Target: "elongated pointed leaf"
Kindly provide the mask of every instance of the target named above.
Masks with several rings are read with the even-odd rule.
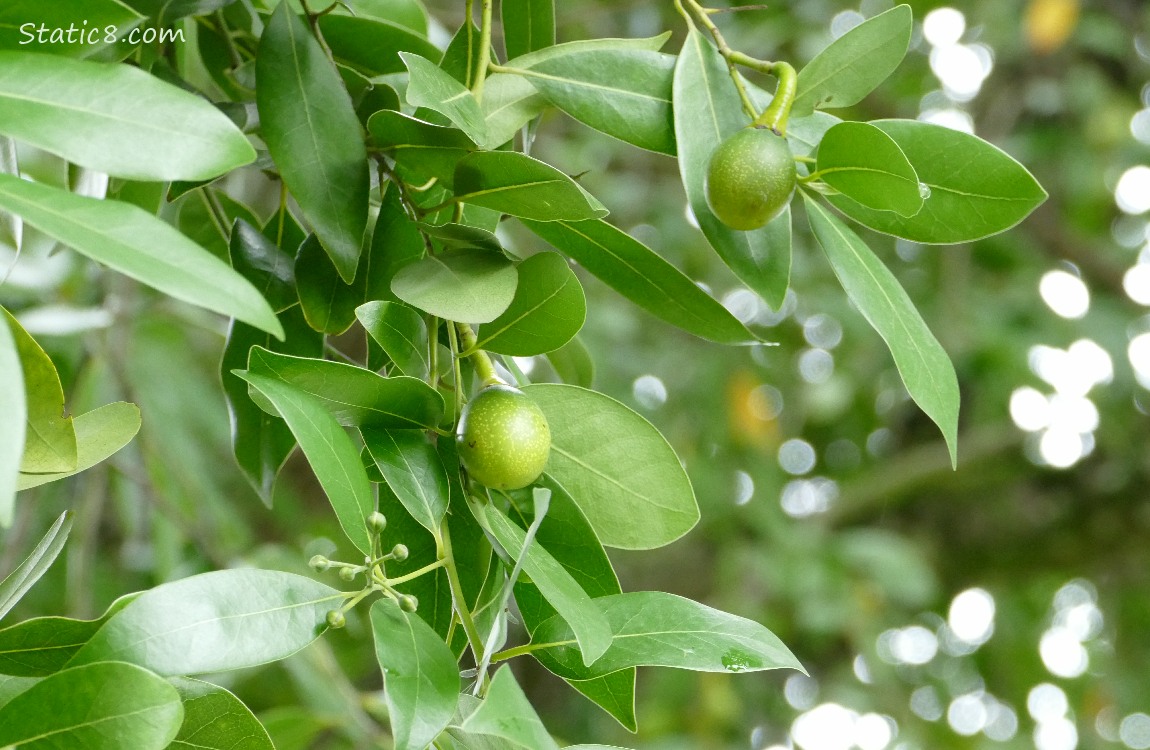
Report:
[[[527,68],[516,69],[517,73],[528,78],[549,102],[580,122],[613,137],[644,149],[672,155],[676,152],[671,102],[674,56],[640,49],[593,49],[540,60]]]
[[[294,386],[275,378],[253,372],[237,371],[239,375],[263,395],[287,423],[326,494],[346,535],[356,548],[365,555],[371,555],[371,537],[365,518],[374,510],[374,499],[370,483],[360,460],[358,450],[346,432],[318,398]]]
[[[593,391],[569,385],[539,384],[526,389],[545,414],[551,430],[552,446],[547,472],[571,494],[604,545],[629,549],[650,549],[668,544],[686,533],[698,521],[699,512],[689,478],[670,444],[646,419],[615,400]]]
[[[756,622],[711,608],[694,601],[663,592],[636,592],[603,597],[593,600],[603,611],[612,627],[613,635],[612,645],[600,659],[589,667],[583,665],[570,629],[558,616],[538,626],[531,641],[536,644],[554,644],[532,652],[549,670],[570,680],[603,675],[632,666],[660,666],[710,672],[739,672],[783,668],[803,670],[796,658],[772,632]]]
[[[720,343],[749,343],[757,340],[732,314],[680,271],[638,240],[602,220],[575,222],[540,222],[525,220],[524,224],[533,232],[578,263],[625,297],[656,316],[699,337]]]
[[[892,211],[904,217],[915,216],[923,207],[923,197],[917,174],[898,144],[880,129],[868,123],[842,122],[828,129],[819,143],[816,168],[823,181],[844,195],[869,208],[884,211]]]
[[[319,19],[319,27],[337,62],[345,64],[370,77],[403,72],[405,68],[398,52],[412,52],[430,59],[438,58],[439,51],[426,37],[396,22],[368,17],[329,13]]]
[[[518,280],[515,266],[503,254],[484,250],[466,250],[429,256],[403,267],[392,280],[392,290],[399,299],[425,312],[449,320],[473,323],[486,323],[495,319],[507,309],[514,297]]]
[[[337,71],[316,39],[287,3],[278,6],[263,32],[256,62],[257,102],[261,123],[261,133],[284,180],[344,280],[350,282],[355,276],[367,223],[369,176],[363,133],[352,102]]]
[[[529,750],[558,750],[558,745],[547,731],[530,702],[516,681],[508,665],[504,665],[497,671],[490,684],[483,703],[467,717],[462,726],[463,731],[496,737],[514,746]]]
[[[0,83],[0,132],[84,167],[127,179],[150,181],[210,179],[254,160],[257,154],[244,135],[224,114],[204,100],[129,65],[111,65],[25,52],[0,51],[0,68],[6,72]]]
[[[938,125],[910,120],[881,120],[870,123],[891,137],[903,151],[925,187],[926,196],[921,210],[911,218],[869,208],[845,196],[831,196],[828,200],[847,216],[877,231],[926,244],[946,244],[972,241],[1004,231],[1019,223],[1047,198],[1047,194],[1027,170],[1005,152],[975,136]]]
[[[791,223],[789,209],[763,228],[747,232],[731,229],[716,218],[707,204],[704,185],[710,157],[721,142],[748,124],[725,62],[716,50],[697,29],[691,29],[675,67],[673,88],[675,129],[680,174],[691,210],[707,240],[736,276],[774,308],[781,307],[789,282],[791,255]]]
[[[430,370],[428,355],[428,332],[423,317],[413,309],[400,303],[375,301],[367,303],[357,308],[356,315],[364,329],[380,346],[391,360],[393,368],[403,375],[421,379],[426,378]]]
[[[310,235],[300,246],[295,259],[296,277],[296,290],[305,319],[314,330],[334,336],[344,333],[355,321],[354,309],[364,301],[366,274],[357,274],[353,284],[346,283],[322,246],[316,235]]]
[[[487,208],[519,217],[544,221],[575,221],[605,217],[608,212],[598,200],[584,190],[569,176],[545,163],[518,152],[482,151],[468,154],[456,164],[454,178],[455,197],[457,201]]]
[[[283,572],[253,569],[236,569],[205,573],[161,585],[143,593],[110,619],[72,659],[71,666],[114,660],[137,664],[166,677],[241,669],[283,659],[308,645],[326,628],[326,612],[338,606],[344,597],[339,591],[306,577]]]
[[[909,394],[941,430],[949,448],[952,465],[957,463],[957,433],[960,397],[956,375],[950,360],[897,280],[866,245],[840,220],[804,193],[805,204],[812,230],[827,256],[835,273],[851,301],[886,342]]]
[[[0,388],[0,435],[5,436],[0,442],[0,527],[11,526],[20,465],[24,451],[27,416],[23,370],[15,338],[8,325],[0,325],[0,382],[6,383],[8,387]]]
[[[44,617],[29,619],[0,630],[0,674],[27,677],[44,677],[63,669],[79,649],[115,614],[133,600],[139,594],[128,594],[116,600],[99,619],[91,620],[78,620],[61,617]]]
[[[76,466],[76,437],[71,418],[64,416],[64,393],[55,365],[43,349],[8,311],[0,307],[0,324],[8,326],[15,341],[23,372],[27,416],[24,451],[20,467],[21,472],[44,473],[72,471]]]
[[[895,70],[906,54],[911,36],[913,17],[909,5],[899,5],[860,24],[844,34],[821,52],[799,71],[796,96],[792,109],[792,116],[799,117],[809,114],[815,108],[837,108],[850,106],[859,102]]]
[[[164,750],[176,736],[183,718],[183,710],[177,691],[163,679],[143,668],[122,662],[104,662],[67,669],[41,680],[0,708],[0,743],[26,750],[51,750],[68,747],[90,750],[120,750],[129,746],[135,750]]]
[[[88,257],[175,298],[243,321],[283,338],[282,327],[269,305],[251,284],[220,259],[213,256],[158,218],[132,205],[110,200],[98,200],[72,194],[57,188],[25,181],[13,176],[0,174],[0,207],[21,215],[25,222]]]
[[[408,430],[391,430],[367,428],[361,430],[365,446],[391,489],[413,518],[434,535],[438,535],[440,525],[450,502],[450,487],[446,469],[435,448],[422,433]]]
[[[170,746],[171,750],[275,750],[271,738],[250,709],[231,692],[222,687],[196,679],[175,678],[168,681],[177,689],[184,708],[184,718],[176,737]]]
[[[426,58],[410,53],[399,53],[410,73],[410,79],[406,95],[408,103],[415,107],[425,107],[442,114],[466,134],[471,141],[484,147],[499,145],[489,143],[483,112],[470,91],[461,83]]]
[[[232,266],[256,287],[276,313],[280,313],[298,302],[293,258],[261,233],[255,226],[241,218],[237,218],[232,227],[229,246],[229,255]]]
[[[141,428],[141,416],[139,406],[126,402],[113,402],[76,417],[73,421],[77,444],[77,465],[70,471],[57,473],[21,474],[17,481],[17,490],[23,490],[72,476],[88,469],[112,456],[132,440]]]
[[[345,363],[281,354],[256,346],[251,349],[249,356],[249,372],[274,377],[314,397],[344,426],[370,426],[394,429],[429,429],[437,427],[442,419],[444,410],[443,398],[437,391],[420,379],[402,376],[386,378],[366,369]]]
[[[582,287],[567,262],[558,254],[544,252],[530,257],[518,266],[519,283],[510,306],[495,320],[479,329],[477,347],[488,351],[516,356],[530,356],[547,353],[562,347],[578,333],[586,317],[586,302]]]
[[[555,44],[555,13],[554,0],[505,0],[501,4],[501,17],[506,58],[512,59],[520,55],[549,47]]]
[[[38,581],[53,563],[63,548],[71,529],[73,520],[71,512],[62,513],[33,550],[23,562],[0,582],[0,620],[4,617],[33,585]]]
[[[594,363],[587,348],[577,336],[562,347],[547,354],[547,359],[564,383],[590,388],[594,379]]]
[[[368,129],[376,146],[388,151],[400,166],[410,171],[414,178],[425,181],[434,178],[446,187],[452,188],[456,162],[479,147],[466,134],[457,129],[431,124],[402,113],[385,110],[372,115],[368,122]]]
[[[397,750],[424,750],[449,723],[454,713],[460,688],[459,668],[454,655],[438,634],[417,615],[403,611],[395,602],[381,599],[372,606],[370,616],[374,638],[376,656],[384,675],[385,692],[393,736]]]

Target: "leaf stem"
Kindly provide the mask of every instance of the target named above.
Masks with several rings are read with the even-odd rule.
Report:
[[[482,0],[482,21],[481,25],[479,57],[474,81],[471,88],[476,101],[481,102],[487,70],[490,60],[490,53],[493,18],[493,0]],[[466,22],[470,25],[471,21],[470,13]]]
[[[720,53],[727,63],[729,74],[739,95],[745,113],[753,120],[758,116],[754,105],[747,92],[732,56],[736,53],[729,46],[718,28],[711,19],[707,11],[695,0],[676,0],[676,3],[684,2],[700,23],[713,37]]]
[[[521,656],[526,655],[538,650],[572,644],[577,641],[570,641],[537,643],[533,642],[514,647],[495,653],[490,659],[491,664],[497,663]]]
[[[454,559],[449,528],[445,518],[440,527],[440,532],[437,537],[438,557],[444,563],[455,610],[463,627],[477,664],[482,662],[484,657],[483,642],[468,607]]]
[[[503,380],[496,374],[493,364],[487,352],[477,347],[477,337],[470,325],[466,323],[455,323],[459,335],[461,351],[468,352],[483,387],[495,384],[502,384]]]
[[[443,558],[424,566],[419,569],[395,578],[385,578],[383,582],[387,586],[392,587],[415,579],[425,574],[442,567],[446,567],[446,562]]]

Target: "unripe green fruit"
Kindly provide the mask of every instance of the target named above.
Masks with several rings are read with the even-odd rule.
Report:
[[[500,490],[520,489],[533,483],[543,472],[550,454],[551,436],[545,416],[537,404],[521,391],[511,386],[498,384],[486,387],[466,404],[458,425],[456,440],[458,454],[469,475],[483,485]]]
[[[726,225],[737,230],[747,231],[760,228],[779,215],[792,199],[796,185],[796,170],[793,155],[785,139],[768,128],[751,127],[741,130],[724,140],[716,149],[709,162],[704,185],[707,204],[716,217]]]
[[[393,560],[397,562],[402,562],[406,560],[410,554],[407,546],[403,544],[396,544],[393,548],[390,554]]]

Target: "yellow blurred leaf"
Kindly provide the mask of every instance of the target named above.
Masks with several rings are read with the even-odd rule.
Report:
[[[1024,29],[1027,41],[1031,49],[1040,54],[1052,53],[1062,46],[1076,27],[1079,13],[1079,0],[1031,0],[1026,11]]]

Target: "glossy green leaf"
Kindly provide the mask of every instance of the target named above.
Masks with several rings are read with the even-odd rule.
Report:
[[[548,601],[571,627],[587,662],[593,662],[610,646],[611,632],[605,617],[590,602],[589,597],[570,574],[539,544],[529,545],[523,557],[525,538],[523,530],[509,521],[500,511],[489,505],[486,509],[486,517],[491,533],[511,558],[518,561],[522,557],[522,569]]]
[[[781,308],[789,283],[791,256],[791,222],[789,209],[761,229],[746,232],[731,229],[714,216],[706,202],[704,182],[711,155],[721,142],[748,124],[725,62],[711,43],[696,29],[691,28],[674,70],[673,101],[679,170],[690,208],[707,240],[737,277],[775,309]]]
[[[93,620],[78,620],[61,617],[43,617],[26,620],[0,630],[0,674],[27,677],[44,677],[61,670],[81,647],[100,629],[107,620],[133,600],[138,594],[129,594],[117,599],[100,618]]]
[[[880,129],[868,123],[854,122],[842,122],[828,129],[819,143],[816,170],[822,181],[846,196],[869,208],[884,211],[892,211],[904,217],[914,216],[922,209],[923,201],[917,174],[898,144]]]
[[[203,99],[164,82],[132,66],[102,64],[57,56],[0,50],[0,68],[6,72],[0,83],[0,133],[57,155],[80,166],[126,179],[154,181],[211,179],[254,160],[257,154],[246,138],[224,114]]]
[[[547,101],[527,79],[521,76],[507,73],[497,73],[489,76],[485,82],[481,107],[485,120],[489,141],[502,144],[511,140],[522,128],[541,114],[548,106]]]
[[[14,698],[42,680],[43,678],[11,676],[0,674],[0,710],[5,706]]]
[[[364,15],[395,23],[405,27],[423,36],[428,34],[428,13],[421,0],[357,0],[354,11],[358,15]],[[343,12],[351,12],[344,9]]]
[[[411,74],[406,95],[408,103],[415,107],[425,107],[444,115],[470,138],[475,143],[485,147],[496,145],[489,143],[483,113],[471,92],[461,83],[426,58],[412,53],[399,53]]]
[[[296,279],[296,290],[304,316],[310,326],[317,331],[332,335],[338,335],[346,331],[355,321],[354,309],[363,302],[364,294],[363,283],[366,277],[357,275],[353,284],[347,284],[315,235],[309,235],[300,246],[295,259]]]
[[[77,465],[70,471],[57,473],[21,474],[17,481],[17,490],[24,490],[78,474],[106,460],[128,444],[138,432],[141,426],[140,408],[128,402],[113,402],[76,417],[73,421],[77,444]]]
[[[829,129],[843,120],[823,111],[815,111],[809,115],[798,118],[792,118],[788,123],[786,137],[793,154],[797,157],[813,157],[822,138]],[[770,95],[764,95],[763,106],[769,101]]]
[[[374,499],[370,484],[359,458],[359,452],[352,440],[320,399],[279,379],[251,372],[236,371],[238,375],[248,382],[268,400],[290,428],[329,500],[345,533],[357,549],[365,555],[371,555],[371,536],[365,519],[374,509]]]
[[[454,713],[460,688],[459,668],[454,655],[437,633],[415,614],[405,612],[392,600],[379,600],[371,607],[370,616],[377,660],[384,674],[385,695],[396,750],[424,750],[449,723]]]
[[[479,44],[482,32],[473,22],[461,24],[450,41],[440,61],[440,68],[469,89],[475,80],[478,68],[481,48]],[[497,59],[493,49],[489,47],[490,60]]]
[[[71,666],[116,660],[134,663],[166,677],[241,669],[283,659],[308,645],[326,628],[326,612],[337,607],[344,597],[339,591],[306,577],[284,572],[254,569],[232,569],[201,574],[163,584],[144,592],[108,621],[71,660]]]
[[[199,680],[184,678],[174,678],[169,681],[178,692],[184,708],[184,718],[178,734],[169,747],[172,750],[276,750],[269,735],[249,708],[233,694],[224,688]]]
[[[98,200],[69,193],[60,189],[0,174],[0,207],[22,216],[24,221],[76,251],[177,299],[241,320],[279,337],[283,336],[282,327],[268,304],[253,286],[224,262],[189,240],[165,222],[135,206],[110,200]]]
[[[430,371],[428,355],[428,333],[426,324],[422,316],[414,310],[399,302],[368,302],[355,310],[357,317],[368,334],[380,345],[391,361],[394,369],[401,374],[424,380]],[[433,428],[438,422],[426,425]]]
[[[502,245],[494,233],[482,228],[462,223],[449,223],[434,225],[425,223],[420,225],[420,230],[444,249],[465,249],[472,248],[497,252],[502,252]]]
[[[143,668],[117,660],[67,669],[41,680],[11,700],[0,711],[0,745],[18,747],[24,750],[56,750],[60,748],[83,748],[87,750],[163,750],[176,736],[183,717],[183,709],[177,691],[163,679]]]
[[[236,218],[230,234],[229,255],[233,268],[253,284],[276,313],[280,313],[298,302],[294,269],[294,259],[266,237],[255,226],[241,218]]]
[[[457,162],[454,175],[455,200],[524,218],[545,221],[575,221],[605,217],[608,212],[600,202],[582,188],[570,177],[546,163],[517,152],[501,151],[479,151],[467,155]]]
[[[551,671],[570,680],[603,675],[621,669],[637,666],[661,666],[708,672],[739,672],[786,668],[803,671],[797,659],[771,631],[756,622],[711,608],[694,601],[663,592],[635,592],[597,598],[593,602],[601,607],[612,627],[612,645],[600,659],[589,667],[584,667],[570,628],[557,616],[540,625],[531,640],[539,647],[531,653]]]
[[[362,131],[351,100],[327,54],[304,23],[285,2],[277,7],[262,34],[257,59],[257,102],[263,137],[282,177],[342,277],[348,283],[354,278],[365,234],[368,208],[369,177],[366,150]]]
[[[506,59],[512,59],[527,53],[547,48],[555,44],[555,13],[554,0],[504,0],[501,4],[501,18]]]
[[[666,545],[685,534],[698,522],[699,512],[689,478],[669,442],[644,418],[615,400],[593,391],[569,385],[539,384],[526,389],[545,414],[552,433],[552,451],[546,471],[570,493],[604,545],[628,549],[648,549]]]
[[[424,36],[399,23],[375,18],[329,13],[319,18],[319,27],[337,62],[343,63],[368,76],[377,76],[402,72],[406,69],[398,53],[403,52],[415,53],[431,60],[439,57],[439,50]]]
[[[598,38],[575,40],[551,46],[517,56],[508,61],[508,67],[523,68],[531,68],[539,63],[585,53],[602,51],[617,52],[632,50],[658,52],[672,36],[672,32],[667,31],[653,37],[639,38]]]
[[[15,496],[20,466],[24,450],[27,413],[24,391],[23,370],[15,338],[7,325],[0,325],[0,381],[8,384],[7,388],[0,388],[0,434],[7,437],[0,441],[0,527],[8,527],[12,524]]]
[[[139,26],[146,18],[128,5],[117,0],[85,0],[81,16],[73,3],[44,3],[39,0],[10,0],[0,5],[0,49],[42,53],[89,59],[116,60],[129,52],[130,45],[118,43],[130,30]],[[72,44],[66,42],[69,23],[77,29]],[[85,31],[84,43],[79,43],[79,33],[81,29]],[[34,20],[33,29],[20,28]],[[107,29],[110,25],[112,41],[108,41]]]
[[[466,250],[429,256],[403,267],[395,276],[392,283],[392,292],[401,300],[423,311],[445,319],[473,323],[489,323],[506,310],[513,300],[518,281],[516,267],[503,254],[482,250]]]
[[[558,745],[546,730],[530,702],[516,681],[509,666],[503,665],[496,673],[492,679],[482,704],[461,724],[464,731],[496,737],[509,743],[514,747],[520,747],[529,750],[558,750]]]
[[[518,265],[519,282],[512,303],[497,319],[479,329],[477,347],[488,351],[515,356],[530,356],[547,353],[562,347],[578,333],[586,319],[586,301],[581,285],[565,259],[555,253],[544,252],[532,256]]]
[[[559,376],[562,382],[587,388],[591,388],[594,378],[594,363],[588,350],[579,337],[575,337],[562,347],[546,354],[548,360]]]
[[[56,559],[63,547],[71,530],[73,519],[71,512],[65,512],[59,516],[30,554],[10,573],[0,583],[0,620],[8,613],[24,595],[44,574]]]
[[[456,163],[470,152],[477,149],[476,144],[462,132],[456,129],[432,124],[398,112],[384,110],[373,115],[368,122],[368,128],[374,142],[378,147],[388,151],[400,166],[408,170],[416,180],[429,180],[434,178],[449,189],[452,185]]]
[[[274,377],[310,395],[343,425],[400,429],[428,429],[437,427],[443,418],[444,404],[442,396],[424,381],[414,377],[383,377],[372,371],[346,363],[276,353],[258,346],[251,348],[249,356],[249,372]]]
[[[539,222],[527,220],[523,223],[533,232],[578,263],[626,298],[661,319],[695,335],[719,343],[749,343],[757,340],[732,314],[674,266],[630,235],[601,220],[574,222]]]
[[[899,5],[867,20],[847,32],[833,42],[798,72],[796,97],[792,109],[792,116],[799,117],[809,114],[814,109],[847,107],[859,102],[895,70],[906,54],[910,40],[914,16],[909,5]]]
[[[450,486],[447,471],[436,449],[422,432],[407,430],[390,430],[364,427],[361,431],[366,448],[391,489],[412,517],[422,526],[434,535],[438,536],[440,524],[450,503]]]
[[[895,277],[864,243],[844,223],[815,201],[804,194],[806,208],[812,230],[827,256],[835,273],[851,301],[886,342],[909,394],[941,430],[949,448],[952,465],[957,463],[957,434],[960,396],[957,379],[952,363]]]
[[[828,198],[835,207],[854,220],[877,231],[928,244],[947,244],[973,241],[1004,231],[1018,224],[1046,199],[1047,194],[1027,170],[1005,152],[975,136],[938,125],[910,120],[880,120],[872,123],[895,141],[916,171],[926,196],[921,210],[913,217],[905,218],[891,213],[870,209],[842,195]]]
[[[384,195],[373,233],[369,257],[372,261],[371,277],[366,294],[368,300],[398,301],[391,287],[395,276],[402,268],[422,258],[426,251],[423,237],[417,224],[407,217],[397,188],[391,187]]]
[[[19,471],[35,473],[67,472],[75,469],[77,461],[76,437],[71,417],[65,417],[63,388],[55,366],[50,357],[7,310],[0,308],[0,325],[7,325],[13,337],[22,368],[25,394],[26,416],[24,451]]]
[[[540,60],[527,68],[517,68],[515,72],[526,77],[552,104],[586,125],[625,142],[648,150],[673,155],[676,151],[671,101],[675,56],[639,49],[593,49]]]

